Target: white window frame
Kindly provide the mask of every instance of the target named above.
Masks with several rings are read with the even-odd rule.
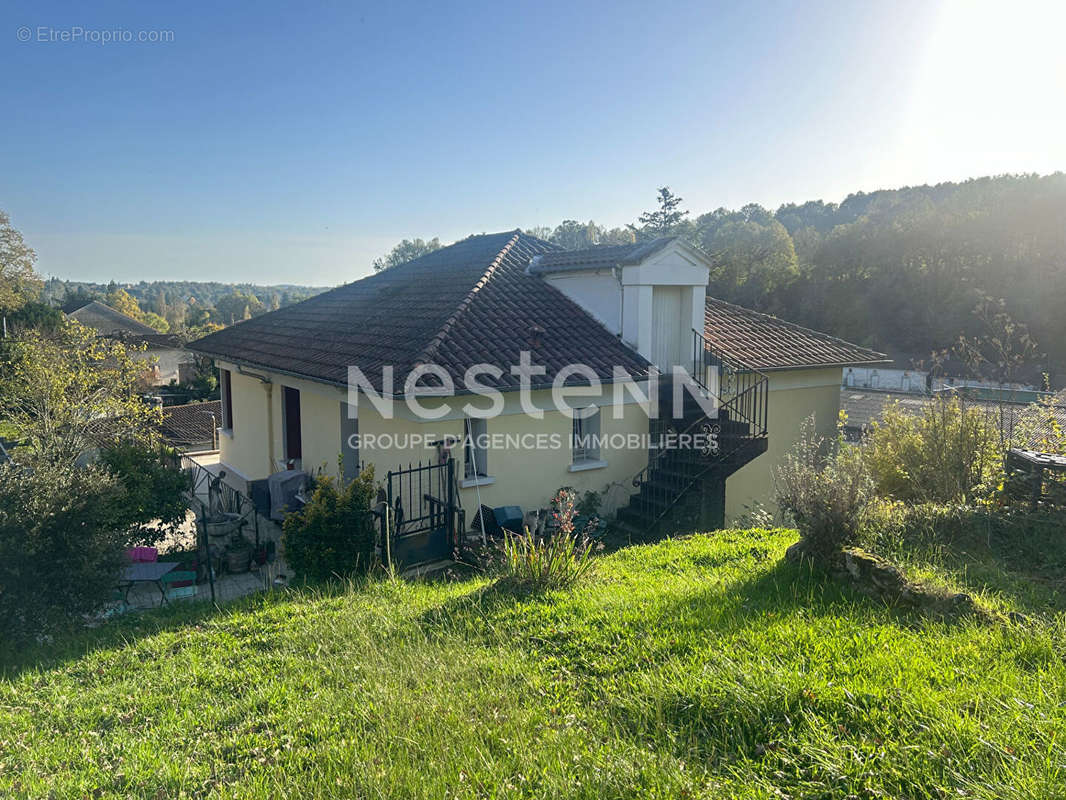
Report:
[[[597,406],[590,406],[582,409],[574,409],[572,422],[571,441],[571,463],[569,467],[569,472],[574,472],[607,467],[607,462],[603,459],[598,443],[593,442],[591,447],[579,446],[579,443],[589,437],[599,437],[601,433],[602,412]]]
[[[487,447],[479,447],[476,440],[488,435],[487,426],[487,420],[482,418],[464,417],[463,460],[463,478],[460,482],[461,488],[489,485],[495,483],[495,478],[488,473],[487,464]]]

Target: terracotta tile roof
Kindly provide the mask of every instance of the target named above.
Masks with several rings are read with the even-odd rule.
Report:
[[[582,363],[591,366],[603,380],[610,379],[617,364],[637,378],[647,374],[648,363],[561,292],[525,270],[533,257],[557,250],[554,245],[516,231],[471,237],[412,261],[276,311],[237,324],[192,343],[188,348],[207,355],[346,386],[348,365],[358,366],[379,390],[383,365],[395,366],[395,393],[400,394],[405,374],[418,363],[436,363],[445,368],[459,387],[467,367],[482,363],[495,364],[506,371],[495,384],[500,388],[517,388],[519,379],[508,372],[523,350],[531,350],[533,363],[547,367],[545,376],[533,376],[534,385],[549,384],[563,364]],[[484,374],[478,379],[489,386],[495,382]]]
[[[106,336],[128,336],[132,334],[139,336],[158,336],[159,332],[147,325],[103,303],[94,300],[67,315],[72,318]]]
[[[778,318],[708,297],[705,312],[705,337],[729,358],[760,371],[882,363],[890,361],[885,355],[840,339],[787,322]]]
[[[214,415],[215,424],[221,424],[221,401],[209,401],[205,402],[163,407],[163,421],[159,430],[164,438],[173,445],[180,448],[198,445],[211,445],[215,439],[211,414]]]
[[[597,268],[607,268],[638,263],[679,238],[675,236],[666,236],[643,242],[623,245],[604,245],[578,250],[565,251],[559,250],[538,255],[533,258],[529,267],[529,273],[537,275]]]

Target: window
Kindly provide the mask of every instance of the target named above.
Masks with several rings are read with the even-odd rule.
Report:
[[[222,411],[222,420],[221,427],[225,430],[233,431],[233,413],[231,379],[231,374],[230,370],[224,369],[220,369],[220,391]]]
[[[467,481],[476,481],[488,477],[487,464],[487,423],[486,419],[466,418],[464,422],[464,476]]]
[[[593,406],[582,409],[575,409],[572,424],[572,467],[587,468],[606,466],[600,457],[600,425],[601,415],[599,409]]]
[[[283,386],[282,405],[284,444],[284,457],[286,461],[302,459],[301,413],[300,408],[300,391],[291,387]]]

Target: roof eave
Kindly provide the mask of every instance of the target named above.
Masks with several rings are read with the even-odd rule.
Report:
[[[223,354],[216,353],[201,349],[188,348],[193,352],[218,360],[229,362],[237,365],[304,380],[347,390],[350,388],[347,382],[332,381],[322,378],[286,370]],[[554,388],[553,382],[548,382],[531,384],[530,390],[535,391]],[[630,374],[630,378],[635,382],[647,381],[651,378],[646,371],[635,375]],[[402,391],[390,393],[381,392],[381,396],[393,399],[402,399],[406,396]],[[476,394],[474,390],[458,388],[452,393],[456,396],[462,396]],[[491,387],[502,393],[521,391],[521,386],[515,387]],[[613,376],[599,378],[601,385],[612,385],[616,382]],[[572,388],[569,384],[566,388]]]
[[[886,357],[877,359],[865,360],[848,360],[836,362],[795,365],[766,366],[756,367],[759,372],[780,372],[792,370],[804,370],[841,368],[851,366],[866,366],[880,364],[891,363],[892,359]]]

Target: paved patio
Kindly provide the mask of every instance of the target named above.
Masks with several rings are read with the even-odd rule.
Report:
[[[235,574],[225,573],[216,576],[214,582],[214,599],[216,603],[224,603],[242,596],[286,585],[291,574],[285,562],[281,542],[281,525],[261,515],[256,516],[259,543],[274,542],[276,555],[273,561],[260,565],[253,564],[248,572]],[[180,527],[158,544],[160,561],[168,561],[168,553],[195,550],[199,536],[197,512],[190,510]],[[159,589],[154,583],[140,583],[133,586],[128,593],[128,611],[160,607],[162,598]],[[212,600],[211,583],[205,582],[194,585],[195,595],[171,598],[166,602],[171,603]],[[212,475],[216,475],[220,468],[217,452],[186,456]],[[195,500],[207,505],[207,483],[199,483],[195,493]],[[251,543],[254,538],[253,531],[246,528],[243,536]]]
[[[223,603],[246,595],[286,585],[290,574],[283,558],[278,557],[272,562],[257,566],[245,573],[235,574],[223,574],[215,579],[215,603]],[[134,611],[160,607],[161,603],[161,595],[156,585],[145,583],[135,585],[128,594],[128,611]],[[211,586],[207,581],[193,587],[197,592],[190,597],[171,598],[168,603],[173,604],[198,601],[211,601]],[[160,554],[160,560],[167,560],[165,554]]]

